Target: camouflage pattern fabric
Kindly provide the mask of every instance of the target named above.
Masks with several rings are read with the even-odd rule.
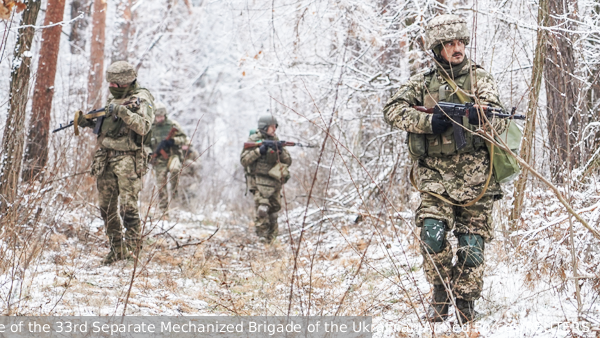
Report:
[[[415,162],[415,174],[419,190],[432,192],[443,196],[457,204],[463,204],[476,198],[484,187],[490,167],[490,158],[486,147],[479,147],[470,152],[438,156],[426,156]],[[440,74],[441,66],[411,77],[393,96],[384,108],[384,119],[390,125],[410,133],[432,135],[431,119],[432,115],[414,110],[412,106],[425,106],[431,109],[439,99],[444,88],[448,88],[447,83]],[[442,219],[446,224],[447,230],[446,237],[453,229],[456,236],[462,233],[480,234],[487,243],[493,238],[492,217],[493,201],[502,197],[501,187],[492,176],[489,186],[484,196],[471,207],[456,207],[446,203],[426,193],[421,193],[421,204],[416,213],[416,226],[422,227],[424,218]],[[483,285],[484,263],[476,268],[453,266],[453,252],[450,244],[447,240],[443,251],[437,254],[429,254],[422,248],[423,265],[428,281],[434,285],[440,285],[443,281],[451,283],[455,297],[470,301],[480,298]],[[491,75],[471,62],[464,62],[464,66],[450,75],[457,85],[471,82],[463,78],[473,74],[474,83],[468,88],[460,87],[467,92],[473,94],[484,104],[502,108],[494,80]],[[499,134],[507,127],[506,120],[494,119],[491,125]],[[457,99],[451,96],[444,101],[452,102]]]
[[[97,186],[99,194],[99,203],[101,215],[106,227],[106,231],[112,250],[116,248],[120,248],[125,244],[131,248],[135,247],[140,236],[140,219],[138,207],[138,196],[141,189],[141,178],[136,174],[134,157],[130,155],[123,155],[112,158],[110,158],[104,171],[101,175],[97,177]],[[125,235],[126,240],[124,244],[121,223],[121,219],[126,230]]]
[[[467,27],[465,19],[455,15],[447,14],[445,15],[441,15],[434,18],[429,22],[426,28],[426,35],[425,39],[427,44],[427,49],[431,50],[436,46],[444,42],[454,40],[463,40],[466,46],[470,41],[470,33]]]
[[[431,218],[444,221],[446,225],[446,231],[445,246],[442,252],[435,254],[429,254],[421,247],[421,252],[423,256],[423,266],[428,282],[433,285],[439,285],[451,282],[453,292],[456,297],[469,301],[478,299],[481,295],[483,284],[483,275],[485,267],[485,263],[477,267],[469,267],[452,264],[453,254],[452,246],[447,238],[449,233],[453,230],[455,236],[462,234],[477,234],[482,236],[487,243],[493,239],[492,216],[494,197],[489,195],[482,198],[473,205],[468,207],[456,207],[441,201],[435,197],[427,194],[421,194],[421,203],[416,213],[416,221],[418,226],[422,226],[424,219]],[[453,200],[448,196],[444,196],[450,200]]]
[[[281,194],[282,182],[273,178],[268,175],[269,170],[279,162],[289,165],[291,165],[292,161],[290,154],[285,148],[279,153],[269,149],[265,155],[261,155],[257,146],[256,148],[244,149],[241,155],[241,163],[246,170],[247,178],[250,192],[253,194],[255,203],[255,229],[258,236],[264,238],[271,243],[278,235],[277,213],[281,208]],[[277,137],[272,137],[261,132],[259,132],[250,136],[248,142],[257,142],[264,139],[279,141]],[[261,219],[258,214],[258,209],[260,205],[264,205],[268,206],[268,215]]]
[[[153,164],[153,170],[157,188],[159,195],[159,208],[164,212],[168,211],[169,201],[169,194],[172,201],[178,198],[179,175],[182,168],[181,159],[182,155],[181,146],[189,143],[189,139],[182,129],[178,122],[169,118],[165,115],[165,120],[161,123],[154,123],[152,127],[152,135],[151,146],[154,150],[161,141],[165,140],[172,128],[177,130],[172,138],[174,142],[174,146],[169,148],[168,152],[169,156],[168,161],[159,156]]]
[[[131,83],[136,79],[137,75],[132,65],[125,61],[118,61],[111,64],[107,69],[106,76],[107,82],[111,83],[115,83],[121,85],[127,85]]]
[[[138,205],[138,197],[141,187],[141,178],[146,172],[148,154],[144,145],[144,135],[149,134],[154,117],[153,98],[149,91],[135,84],[131,88],[127,96],[118,100],[110,95],[107,103],[107,107],[112,105],[111,114],[107,115],[98,136],[99,147],[92,163],[93,175],[97,177],[97,184],[101,214],[111,246],[111,253],[122,250],[123,242],[121,219],[126,230],[125,237],[130,248],[135,247],[140,237],[140,221]],[[93,128],[95,124],[91,120],[82,119],[77,123],[82,127]],[[140,103],[128,108],[120,104],[124,102],[138,102],[138,98]]]
[[[260,237],[264,238],[269,242],[275,239],[278,235],[278,213],[281,209],[281,186],[275,187],[258,185],[256,190],[254,191],[255,211],[255,216],[254,221],[256,234]],[[263,218],[259,217],[258,208],[262,204],[267,205],[269,208],[268,215]]]
[[[184,159],[179,179],[180,183],[179,184],[180,188],[179,192],[181,201],[185,207],[192,207],[193,202],[199,195],[198,193],[200,189],[201,178],[200,173],[201,168],[200,157],[200,153],[191,147],[188,150],[184,152]]]
[[[168,162],[162,159],[158,160],[153,166],[153,171],[156,183],[156,188],[159,194],[159,207],[161,211],[166,212],[169,208],[169,194],[171,197],[171,201],[177,200],[178,196],[179,177],[182,166],[178,156],[172,156]]]

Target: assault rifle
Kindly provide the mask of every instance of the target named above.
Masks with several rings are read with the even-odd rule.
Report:
[[[103,122],[106,116],[106,112],[105,108],[99,108],[89,112],[85,114],[80,110],[76,111],[75,114],[74,119],[65,125],[59,124],[59,128],[53,130],[53,133],[63,130],[72,126],[74,127],[74,133],[76,136],[80,134],[79,133],[77,122],[82,117],[88,120],[96,119],[96,123],[93,132],[97,135],[100,133]],[[139,97],[133,97],[128,100],[122,103],[125,107],[129,109],[139,107],[141,102]],[[118,117],[115,115],[112,116],[116,120]]]
[[[474,103],[459,104],[444,102],[438,102],[434,108],[428,108],[421,106],[413,106],[413,108],[419,111],[431,114],[440,115],[450,119],[453,123],[463,126],[463,117],[469,117],[469,114],[477,114],[478,111],[483,112],[487,118],[500,118],[519,119],[523,120],[527,118],[522,115],[515,115],[516,107],[513,107],[510,114],[505,113],[502,109],[489,106],[479,105],[475,107]],[[457,150],[464,148],[467,144],[463,127],[454,127],[453,132]]]
[[[263,141],[255,142],[245,142],[244,145],[244,149],[248,149],[256,147],[258,147],[264,144],[269,148],[277,151],[283,149],[283,147],[290,146],[294,146],[310,148],[314,148],[317,146],[311,145],[305,145],[300,143],[294,142],[284,141],[262,140]]]
[[[164,144],[166,143],[161,141],[158,145],[155,151],[152,153],[151,158],[151,163],[155,163],[156,159],[159,155],[165,160],[169,160],[169,155],[167,151],[169,147]],[[176,127],[172,127],[164,141],[170,140],[174,137],[176,132],[178,131]]]
[[[91,111],[85,114],[80,110],[76,111],[74,119],[65,125],[59,123],[59,128],[53,130],[53,133],[60,131],[73,126],[74,127],[75,135],[79,135],[78,128],[76,123],[81,115],[84,118],[89,120],[96,119],[96,124],[93,131],[95,135],[99,133],[106,114],[105,108],[100,108]]]

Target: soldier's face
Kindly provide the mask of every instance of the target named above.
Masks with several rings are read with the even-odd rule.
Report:
[[[267,130],[266,133],[270,136],[275,136],[275,134],[277,127],[276,125],[270,125]]]
[[[442,46],[442,49],[440,53],[445,60],[451,64],[460,64],[464,60],[465,54],[465,45],[463,41],[459,40],[446,41]]]
[[[160,124],[164,122],[165,118],[166,117],[162,115],[158,115],[156,116],[155,117],[155,122],[158,124]]]

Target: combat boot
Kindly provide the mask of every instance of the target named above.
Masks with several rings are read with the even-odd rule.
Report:
[[[101,263],[104,265],[110,265],[115,262],[120,260],[127,259],[131,258],[131,255],[127,249],[124,245],[118,245],[116,246],[111,246],[111,249],[108,255],[103,259]]]
[[[463,299],[456,298],[456,311],[457,319],[459,319],[461,323],[466,323],[474,321],[476,319],[477,313],[474,309],[474,301],[467,301]]]
[[[432,299],[426,314],[426,319],[430,322],[442,322],[447,319],[448,315],[449,301],[450,301],[449,296],[444,285],[434,285],[433,290]]]

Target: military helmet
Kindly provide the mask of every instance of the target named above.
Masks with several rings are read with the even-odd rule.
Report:
[[[270,115],[264,115],[260,117],[258,121],[258,129],[266,129],[271,125],[276,125],[278,128],[278,123],[276,118],[274,116]]]
[[[125,61],[118,61],[111,64],[107,69],[106,76],[107,82],[111,83],[115,83],[121,85],[127,85],[131,83],[136,80],[137,76],[135,69],[132,65]]]
[[[159,102],[155,102],[155,110],[154,112],[155,116],[167,116],[167,109],[166,105],[162,102],[158,101]]]
[[[427,49],[431,50],[438,45],[448,41],[455,40],[455,39],[464,41],[465,45],[469,44],[470,40],[470,34],[467,25],[466,20],[456,15],[448,14],[444,15],[441,15],[434,18],[430,21],[426,27],[426,45]]]

